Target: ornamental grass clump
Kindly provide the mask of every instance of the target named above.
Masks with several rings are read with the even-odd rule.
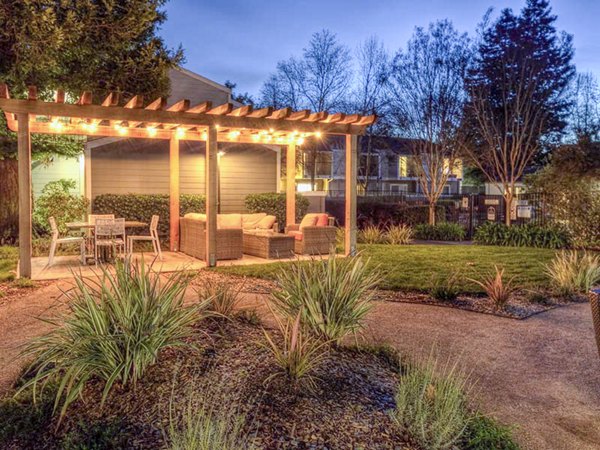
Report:
[[[279,273],[277,279],[279,288],[272,293],[271,300],[275,310],[283,317],[293,320],[300,312],[302,324],[312,333],[323,340],[337,344],[347,335],[356,333],[362,328],[364,319],[372,306],[373,290],[381,280],[377,270],[368,270],[368,264],[360,256],[340,258],[331,255],[328,259],[297,262]]]
[[[389,244],[396,245],[405,245],[409,244],[412,240],[413,234],[413,228],[407,225],[403,224],[401,225],[392,225],[387,228],[386,233],[386,239]]]
[[[456,271],[448,275],[438,275],[437,277],[433,277],[431,287],[429,290],[431,297],[442,302],[451,302],[455,301],[460,293],[460,273]]]
[[[172,450],[225,450],[252,449],[256,448],[250,443],[250,436],[245,430],[247,421],[239,406],[239,402],[232,398],[217,398],[201,386],[191,383],[189,391],[186,395],[187,401],[183,408],[178,409],[179,402],[172,397],[169,403],[169,425],[166,431],[166,447]]]
[[[207,310],[225,318],[232,318],[240,301],[240,294],[241,288],[236,286],[232,283],[224,282],[219,282],[212,280],[205,280],[198,291],[198,297],[201,302],[206,302]]]
[[[35,394],[36,387],[56,379],[59,383],[54,402],[54,412],[60,411],[61,420],[71,403],[80,397],[87,382],[94,378],[104,383],[100,407],[116,384],[123,387],[134,386],[144,375],[147,369],[159,359],[161,350],[170,347],[186,345],[186,338],[192,334],[192,325],[200,319],[203,305],[183,307],[183,296],[191,278],[185,273],[175,273],[164,277],[145,267],[144,262],[134,264],[127,260],[115,264],[114,268],[102,268],[96,279],[85,279],[80,275],[75,277],[75,287],[66,293],[69,303],[70,314],[66,315],[62,321],[49,321],[55,328],[47,334],[32,341],[23,352],[23,356],[34,359],[31,368],[32,378],[21,387],[20,391],[32,386]]]
[[[324,360],[327,354],[327,343],[318,339],[304,329],[301,323],[301,313],[299,312],[293,320],[289,318],[281,319],[274,314],[282,339],[281,343],[263,328],[266,344],[262,345],[269,350],[274,357],[278,370],[268,377],[265,381],[267,383],[276,377],[284,377],[295,389],[302,385],[311,389],[315,388],[317,379],[313,372]]]
[[[563,251],[557,254],[549,264],[545,266],[545,272],[550,279],[554,288],[559,295],[570,296],[590,291],[593,286],[600,282],[600,255],[595,255],[586,252],[568,251]]]
[[[368,244],[377,244],[386,243],[386,234],[383,229],[375,225],[367,225],[362,229],[358,231],[357,239],[359,243]]]
[[[513,285],[514,277],[507,280],[504,277],[504,268],[500,269],[495,265],[495,273],[491,274],[482,281],[471,279],[469,280],[482,287],[497,309],[503,309],[506,305],[515,289]]]
[[[424,364],[416,365],[408,365],[400,378],[395,397],[396,407],[391,413],[392,418],[399,428],[411,435],[418,443],[421,448],[432,450],[444,450],[454,448],[458,448],[469,422],[470,416],[467,406],[467,377],[460,374],[456,364],[440,367],[435,358],[431,357]]]

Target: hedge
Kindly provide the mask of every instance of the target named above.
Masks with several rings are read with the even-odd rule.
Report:
[[[414,235],[415,239],[424,240],[449,241],[460,241],[464,240],[466,233],[465,229],[461,225],[454,223],[443,222],[435,225],[423,224],[416,225],[414,228]]]
[[[361,198],[359,196],[357,207],[357,224],[359,229],[362,229],[369,225],[384,226],[404,224],[412,226],[422,223],[427,223],[429,216],[429,209],[428,205],[414,205],[403,203],[393,203]],[[326,209],[328,213],[336,218],[339,224],[344,224],[344,219],[345,203],[344,199],[334,199],[328,198],[326,201]],[[446,206],[442,205],[436,205],[436,220],[440,222],[446,220]]]
[[[92,212],[95,214],[113,214],[117,217],[129,220],[135,220],[150,223],[152,215],[157,214],[160,218],[158,229],[160,234],[168,236],[170,215],[169,208],[169,196],[165,194],[103,194],[96,196],[92,203]],[[205,213],[205,196],[194,194],[182,194],[180,197],[180,217],[189,212]]]
[[[249,213],[265,213],[276,216],[280,228],[284,228],[286,221],[286,195],[283,193],[262,193],[258,194],[250,194],[245,197],[245,206]],[[308,199],[299,194],[296,194],[296,222],[299,223],[306,213],[308,209],[309,205]]]
[[[476,229],[473,240],[478,244],[487,245],[526,247],[548,248],[555,249],[567,247],[571,244],[570,234],[564,227],[557,225],[550,225],[542,226],[530,224],[508,226],[502,223],[491,222],[487,222]]]

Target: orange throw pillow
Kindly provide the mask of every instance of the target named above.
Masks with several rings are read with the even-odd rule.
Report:
[[[325,212],[324,214],[319,214],[317,218],[316,226],[320,227],[324,227],[328,225],[328,216]]]

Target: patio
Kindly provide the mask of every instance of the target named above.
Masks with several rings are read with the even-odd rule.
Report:
[[[55,278],[70,272],[71,262],[57,259],[57,267],[45,268],[44,262],[32,257],[31,133],[163,139],[169,141],[169,239],[171,253],[180,250],[180,140],[205,141],[205,163],[206,221],[201,236],[202,259],[207,263],[175,253],[162,263],[165,271],[174,270],[188,260],[194,267],[217,266],[218,142],[240,142],[286,146],[286,227],[296,226],[296,151],[306,138],[318,139],[324,134],[344,135],[346,143],[346,185],[344,252],[347,256],[356,252],[357,138],[376,120],[375,116],[332,114],[326,112],[294,111],[289,107],[276,110],[270,107],[254,110],[250,104],[234,108],[232,102],[213,107],[210,101],[191,106],[189,100],[183,99],[169,106],[163,97],[144,105],[143,97],[135,95],[122,105],[118,93],[111,93],[99,104],[93,104],[92,92],[84,92],[75,104],[66,103],[64,91],[57,91],[53,103],[38,99],[36,86],[29,86],[28,99],[11,99],[7,85],[0,85],[0,108],[4,111],[9,129],[18,133],[19,229],[19,276],[37,279]],[[245,257],[241,260],[220,262],[219,264],[248,264],[267,261],[254,257]]]
[[[48,266],[48,258],[44,256],[40,257],[33,257],[31,264],[32,272],[31,279],[35,281],[70,279],[76,274],[89,277],[99,273],[102,268],[93,264],[89,265],[81,265],[78,255],[69,255],[67,256],[56,256],[52,266]],[[162,273],[169,273],[184,270],[199,270],[207,267],[206,262],[180,252],[162,251],[163,260],[156,259],[152,253],[132,253],[132,261],[143,261],[147,267],[152,265],[153,270]],[[242,259],[220,261],[220,266],[242,266],[247,265],[273,263],[298,260],[307,260],[315,257],[307,255],[297,255],[291,258],[267,259],[249,255],[244,255]]]

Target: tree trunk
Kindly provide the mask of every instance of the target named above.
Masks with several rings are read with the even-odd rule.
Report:
[[[18,235],[18,179],[17,160],[13,158],[8,158],[4,159],[0,159],[0,194],[0,244],[12,243],[16,242]]]
[[[505,222],[506,226],[511,226],[511,211],[513,199],[513,195],[512,193],[508,193],[504,195],[505,203]]]
[[[431,225],[435,225],[436,221],[436,203],[430,201],[429,206],[429,224]]]

